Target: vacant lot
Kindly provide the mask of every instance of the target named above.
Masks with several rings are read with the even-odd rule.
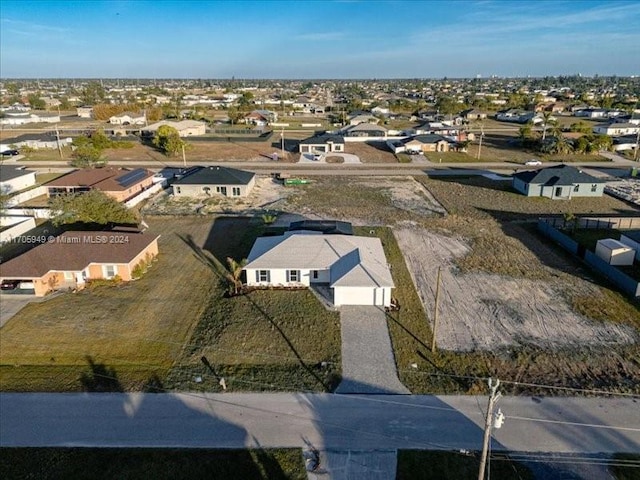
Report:
[[[635,214],[640,213],[638,208],[608,195],[598,198],[580,197],[571,199],[571,201],[559,201],[541,197],[529,198],[515,191],[511,186],[511,180],[492,180],[481,176],[451,177],[434,179],[426,177],[415,177],[420,182],[428,188],[438,199],[450,214],[481,219],[492,217],[501,220],[513,220],[536,219],[540,216],[559,215],[570,213],[577,215],[607,214],[616,215]]]
[[[345,152],[352,154],[357,155],[363,163],[399,163],[394,153],[391,152],[385,142],[372,142],[350,142],[345,144]]]
[[[146,478],[178,480],[183,479],[195,480],[200,479],[216,480],[239,479],[253,479],[302,480],[307,478],[301,450],[297,449],[259,449],[241,450],[181,449],[115,448],[102,449],[94,448],[5,448],[0,450],[0,475],[6,479],[31,478],[42,480],[65,479],[83,479],[100,480]]]

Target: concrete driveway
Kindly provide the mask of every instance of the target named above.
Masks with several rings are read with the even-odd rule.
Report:
[[[336,393],[379,394],[410,394],[410,391],[398,380],[396,364],[387,325],[385,312],[380,307],[370,306],[340,306],[342,349],[342,381],[336,389]]]
[[[18,295],[4,294],[0,293],[0,328],[5,325],[6,322],[20,311],[26,305],[31,302],[40,300],[34,295]]]

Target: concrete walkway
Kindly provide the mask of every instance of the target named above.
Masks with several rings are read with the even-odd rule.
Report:
[[[320,462],[317,471],[308,472],[308,480],[392,480],[396,479],[397,461],[397,450],[347,451],[330,451],[320,451]]]
[[[372,306],[341,306],[340,311],[342,343],[342,373],[343,379],[335,393],[350,394],[410,394],[410,392],[398,379],[395,361],[388,330],[385,313],[381,308]]]

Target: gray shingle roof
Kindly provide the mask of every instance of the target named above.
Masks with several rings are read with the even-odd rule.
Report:
[[[300,144],[305,145],[316,145],[325,144],[329,142],[336,144],[345,144],[344,137],[338,135],[326,134],[319,135],[315,135],[306,139],[300,141]]]
[[[255,173],[232,168],[220,166],[212,166],[208,167],[195,167],[193,172],[174,182],[174,185],[247,185],[255,177]]]
[[[261,237],[257,239],[249,255],[246,269],[316,269],[320,270],[331,269],[331,286],[363,286],[392,287],[394,286],[380,239],[372,237],[365,237],[342,235],[324,235],[312,232],[288,232],[281,236],[275,237]]]
[[[6,165],[0,165],[0,181],[4,182],[27,175],[34,173],[34,171],[24,169],[23,167],[10,166]]]
[[[527,171],[514,174],[514,177],[530,184],[557,185],[594,184],[605,183],[605,181],[592,176],[574,167],[567,165],[560,165],[552,167],[544,168],[539,170]]]

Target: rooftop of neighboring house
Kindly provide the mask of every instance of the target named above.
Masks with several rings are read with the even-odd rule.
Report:
[[[27,175],[35,173],[34,171],[28,170],[23,167],[15,166],[4,165],[0,164],[0,182],[4,182]]]
[[[119,191],[128,190],[131,186],[141,182],[153,176],[155,174],[148,170],[140,168],[130,170],[121,168],[109,167],[102,168],[90,168],[75,170],[67,174],[53,180],[44,185],[47,187],[89,187],[104,191]]]
[[[206,167],[200,166],[193,168],[189,171],[181,178],[175,181],[173,185],[247,185],[255,177],[255,173],[223,166],[212,166]]]
[[[44,243],[28,251],[17,257],[0,264],[0,277],[29,278],[38,278],[50,271],[82,271],[91,263],[104,264],[121,264],[130,262],[145,249],[160,237],[159,236],[136,232],[117,231],[68,231],[55,238],[55,240]],[[116,235],[118,239],[117,243],[103,240]]]
[[[543,168],[539,170],[527,171],[514,174],[514,177],[519,179],[527,183],[550,185],[570,185],[586,183],[594,184],[605,183],[605,180],[594,177],[572,166],[566,165],[559,165],[553,167]]]

